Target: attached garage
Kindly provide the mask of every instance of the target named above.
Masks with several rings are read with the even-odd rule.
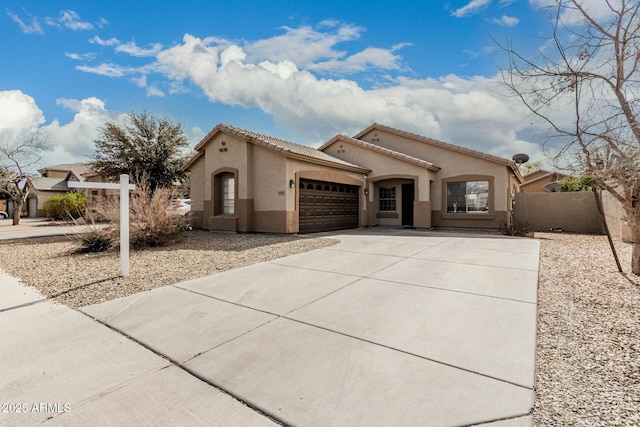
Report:
[[[345,184],[301,179],[299,185],[299,233],[307,233],[355,228],[359,226],[358,218],[359,214],[359,187]]]

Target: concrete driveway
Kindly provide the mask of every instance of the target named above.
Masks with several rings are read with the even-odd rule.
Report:
[[[16,296],[0,310],[0,324],[11,326],[0,331],[0,370],[0,401],[68,403],[69,409],[46,413],[0,414],[0,423],[43,421],[47,424],[240,425],[284,424],[306,426],[458,426],[462,425],[519,426],[532,425],[531,411],[534,401],[536,319],[539,242],[491,235],[371,229],[325,234],[341,241],[337,245],[186,282],[84,308],[85,315],[47,301],[11,309],[36,295]]]

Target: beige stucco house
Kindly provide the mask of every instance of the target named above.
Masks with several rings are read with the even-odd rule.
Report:
[[[218,125],[195,147],[196,153],[183,168],[191,173],[192,226],[205,229],[244,232],[302,233],[382,225],[411,227],[425,229],[433,227],[498,228],[500,223],[510,223],[513,198],[523,180],[513,161],[442,142],[375,123],[353,137],[338,135],[317,149],[223,124]]]
[[[544,192],[544,186],[549,183],[561,181],[569,177],[568,175],[558,172],[552,172],[545,170],[539,169],[523,176],[524,182],[521,186],[520,191],[524,193],[531,193]]]

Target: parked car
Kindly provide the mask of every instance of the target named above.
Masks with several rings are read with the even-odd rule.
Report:
[[[173,211],[182,215],[185,215],[189,213],[191,209],[191,199],[174,199],[171,203],[169,209]]]
[[[0,211],[0,220],[3,219],[9,218],[8,217],[8,213],[4,211]]]

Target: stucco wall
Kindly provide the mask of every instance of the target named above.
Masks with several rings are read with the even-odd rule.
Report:
[[[416,193],[414,200],[414,226],[418,228],[431,228],[431,222],[432,190],[433,186],[432,181],[436,180],[438,173],[417,165],[398,159],[352,144],[347,141],[339,141],[323,150],[327,153],[349,162],[369,168],[372,172],[368,174],[366,182],[367,196],[362,195],[365,201],[366,211],[362,213],[361,225],[401,225],[401,216],[402,196],[400,180],[405,183],[414,182]],[[398,218],[391,218],[377,215],[378,207],[378,183],[384,182],[395,178]]]
[[[603,207],[608,227],[612,236],[627,242],[631,242],[631,234],[629,226],[625,223],[624,219],[626,215],[619,201],[606,191],[602,191],[602,197]]]
[[[362,140],[413,156],[431,162],[442,169],[435,174],[436,179],[432,188],[431,200],[433,211],[442,211],[442,188],[441,181],[448,177],[471,174],[478,175],[493,175],[496,192],[493,209],[497,211],[507,211],[507,196],[511,174],[507,166],[484,159],[450,150],[379,130],[374,130],[361,137]]]
[[[526,222],[533,231],[548,231],[552,229],[561,229],[569,232],[592,233],[602,233],[603,231],[597,206],[592,192],[558,192],[554,193],[517,193],[515,202],[514,217],[519,222]]]

